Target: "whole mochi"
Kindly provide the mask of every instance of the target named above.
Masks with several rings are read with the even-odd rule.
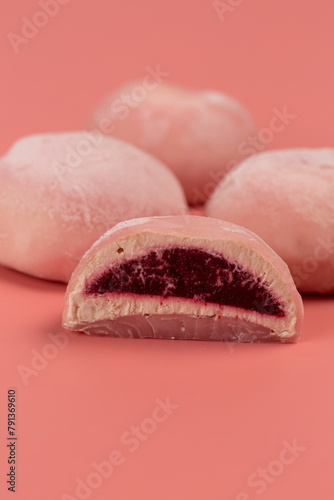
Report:
[[[94,111],[89,122],[89,127],[129,142],[160,159],[175,173],[184,188],[189,204],[196,206],[202,205],[225,174],[241,160],[248,156],[242,146],[246,138],[257,133],[252,117],[240,103],[231,97],[216,91],[193,91],[169,84],[149,81],[145,79],[141,82],[128,83],[108,96]]]
[[[259,235],[275,250],[288,265],[299,290],[306,292],[328,293],[334,291],[334,149],[295,149],[260,153],[244,161],[220,183],[206,206],[206,214],[211,217],[217,217],[244,226]]]
[[[135,217],[159,215],[178,215],[186,213],[186,202],[182,188],[172,172],[157,160],[134,147],[116,139],[90,134],[86,132],[68,132],[28,136],[17,141],[0,161],[0,264],[38,277],[67,282],[82,256],[95,240],[118,222]]]

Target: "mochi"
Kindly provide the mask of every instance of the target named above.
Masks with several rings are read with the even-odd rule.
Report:
[[[329,293],[334,291],[334,149],[326,148],[296,149],[264,152],[253,156],[243,162],[221,182],[208,202],[205,211],[208,216],[224,219],[243,226],[256,233],[272,247],[288,265],[298,289],[303,292]]]
[[[129,142],[160,159],[175,173],[184,188],[189,204],[199,206],[204,203],[222,177],[242,159],[248,155],[242,146],[247,137],[256,135],[257,129],[249,113],[237,100],[220,92],[211,90],[195,91],[165,83],[152,82],[144,79],[143,82],[130,82],[109,95],[93,112],[89,122],[89,127]]]
[[[67,282],[84,253],[103,233],[120,221],[140,216],[184,214],[188,208],[181,186],[171,171],[159,161],[132,146],[113,138],[81,132],[68,132],[28,136],[16,142],[5,156],[0,160],[0,264],[38,277]]]
[[[299,338],[303,314],[303,305],[287,267],[274,251],[258,237],[249,231],[233,224],[215,219],[192,215],[180,216],[154,217],[134,219],[120,223],[100,238],[85,255],[74,272],[67,287],[63,317],[63,328],[95,335],[106,335],[114,337],[222,340],[245,342],[294,342]]]

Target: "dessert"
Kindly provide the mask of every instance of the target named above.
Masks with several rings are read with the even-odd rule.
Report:
[[[180,216],[152,217],[135,219],[118,224],[99,239],[84,256],[72,276],[67,288],[63,322],[65,328],[93,334],[127,337],[140,337],[215,340],[233,340],[241,342],[293,342],[299,338],[303,313],[302,302],[286,265],[261,239],[244,228],[215,219],[190,215]]]
[[[303,292],[329,293],[334,291],[334,149],[296,149],[266,152],[255,155],[244,161],[221,182],[206,205],[206,214],[211,217],[216,217],[242,225],[260,236],[273,248],[288,265],[298,289]]]
[[[184,194],[178,181],[170,170],[157,160],[132,146],[113,138],[81,132],[69,132],[35,135],[23,138],[16,142],[4,157],[0,158],[0,232],[2,236],[0,243],[0,264],[35,276],[54,280],[67,281],[84,253],[103,233],[120,221],[139,216],[184,214],[187,209]]]
[[[192,205],[199,206],[204,203],[222,177],[242,159],[248,155],[242,145],[248,136],[256,134],[257,130],[249,113],[239,102],[229,96],[216,91],[193,91],[165,83],[149,82],[145,79],[141,82],[130,82],[108,96],[94,111],[89,122],[89,128],[97,130],[129,142],[157,157],[173,170],[184,188],[188,201]]]

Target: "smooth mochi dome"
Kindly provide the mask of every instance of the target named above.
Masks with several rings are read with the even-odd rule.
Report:
[[[139,338],[165,338],[215,340],[231,340],[243,342],[292,342],[298,340],[303,316],[303,306],[287,266],[270,247],[259,238],[244,228],[215,219],[197,216],[181,216],[155,217],[134,219],[118,224],[99,239],[85,255],[76,269],[68,285],[62,325],[67,329],[81,331],[90,334]]]
[[[275,250],[288,265],[299,290],[306,292],[328,293],[334,291],[334,149],[294,149],[268,152],[252,156],[241,164],[220,183],[206,207],[206,214],[242,225],[259,235]]]
[[[257,130],[250,115],[240,103],[228,96],[216,91],[192,91],[168,84],[149,81],[129,83],[113,93],[102,102],[94,112],[89,123],[90,127],[127,141],[157,157],[173,170],[184,188],[189,204],[198,206],[204,203],[222,177],[242,159],[247,156],[242,145],[245,139],[256,134]]]
[[[17,141],[0,161],[0,257],[1,264],[38,277],[67,282],[85,251],[106,231],[122,220],[140,216],[184,214],[186,210],[186,202],[182,188],[172,172],[156,159],[123,142],[101,135],[93,135],[83,131],[29,136]]]

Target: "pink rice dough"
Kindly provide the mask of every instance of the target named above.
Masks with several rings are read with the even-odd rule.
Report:
[[[178,181],[170,170],[157,160],[134,147],[115,139],[83,132],[70,132],[28,136],[17,141],[0,161],[0,264],[38,277],[67,282],[85,251],[107,230],[122,220],[140,216],[184,214],[187,209],[184,193]]]
[[[294,342],[299,338],[303,315],[303,305],[287,266],[273,250],[257,236],[245,229],[227,222],[199,216],[186,215],[182,216],[152,217],[135,219],[123,222],[111,229],[96,242],[84,256],[72,276],[67,288],[63,318],[63,325],[66,329],[81,331],[89,334],[122,337],[229,340],[243,342]]]
[[[94,111],[89,122],[89,127],[129,142],[160,159],[175,173],[184,188],[189,204],[198,206],[204,203],[222,177],[242,159],[249,155],[241,146],[247,137],[256,134],[257,130],[249,113],[239,102],[229,96],[216,91],[193,91],[165,83],[150,82],[149,87],[144,81],[128,83],[108,96]]]
[[[329,293],[334,291],[334,149],[296,149],[264,152],[253,156],[243,162],[220,183],[206,207],[206,214],[211,217],[221,218],[243,226],[257,234],[271,246],[288,265],[298,289],[303,292]]]

